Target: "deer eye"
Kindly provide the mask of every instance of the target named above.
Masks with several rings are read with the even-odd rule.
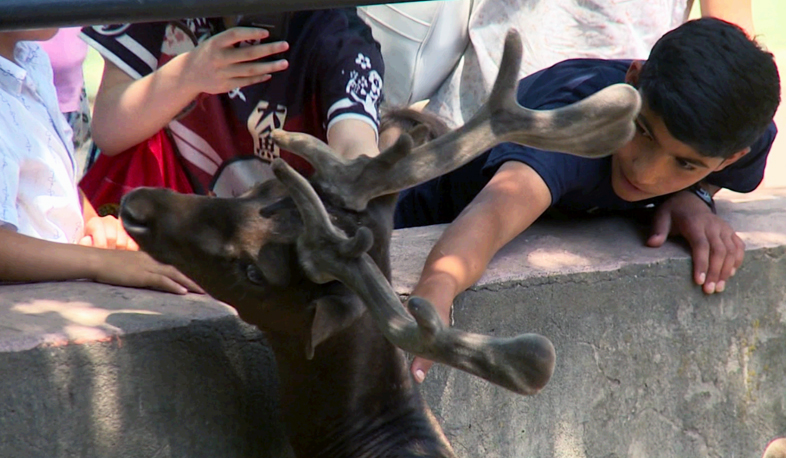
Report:
[[[252,283],[262,286],[266,286],[267,282],[264,277],[264,276],[254,263],[249,263],[246,267],[246,278]]]

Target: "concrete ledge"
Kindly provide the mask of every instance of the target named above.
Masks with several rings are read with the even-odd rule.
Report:
[[[541,394],[528,398],[515,396],[454,370],[435,367],[423,389],[460,457],[759,457],[768,441],[786,431],[786,192],[774,191],[745,197],[727,194],[718,209],[738,229],[748,246],[745,263],[722,295],[706,296],[690,281],[690,257],[684,246],[671,242],[659,250],[642,247],[643,230],[625,219],[601,218],[574,224],[568,221],[539,223],[503,250],[479,284],[456,300],[456,325],[467,330],[502,335],[536,331],[552,339],[559,355],[555,377]],[[274,363],[259,331],[240,322],[229,307],[196,295],[184,297],[82,282],[0,286],[0,457],[276,457],[288,454],[277,415]],[[442,228],[424,228],[396,232],[393,245],[395,286],[402,295],[408,293],[417,278],[422,262]]]
[[[551,338],[557,350],[558,361],[554,376],[542,393],[531,398],[517,397],[457,371],[436,367],[425,384],[426,397],[461,457],[759,457],[769,440],[786,432],[786,191],[772,190],[745,197],[727,193],[719,203],[719,211],[737,228],[747,247],[745,263],[721,295],[705,296],[691,280],[691,262],[687,248],[675,242],[656,250],[642,246],[646,233],[627,220],[609,218],[584,221],[579,227],[566,222],[538,224],[502,252],[479,283],[455,302],[455,326],[500,335],[534,331]],[[427,230],[415,229],[398,233],[399,242],[406,238],[406,248],[396,255],[398,291],[407,293],[416,279],[421,256],[439,235]]]
[[[175,457],[239,457],[286,456],[287,446],[278,418],[277,383],[272,355],[258,330],[239,321],[229,307],[199,295],[182,296],[82,282],[0,286],[0,456],[5,458],[86,457],[154,458]]]

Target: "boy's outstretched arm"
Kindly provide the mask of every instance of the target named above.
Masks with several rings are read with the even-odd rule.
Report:
[[[20,234],[8,229],[0,229],[0,281],[25,282],[58,281],[80,279],[88,279],[98,282],[123,286],[149,288],[183,295],[189,291],[203,292],[200,287],[173,267],[158,263],[145,253],[137,251],[111,250],[64,243],[52,242]]]
[[[702,200],[691,192],[683,191],[675,194],[658,207],[654,216],[652,232],[647,242],[647,246],[660,247],[670,235],[681,235],[689,243],[692,252],[694,281],[703,287],[703,291],[707,294],[724,291],[728,278],[734,275],[742,263],[745,251],[745,244],[727,222],[712,212]],[[704,184],[703,187],[710,190],[713,195],[719,188]]]
[[[264,81],[270,78],[270,74],[287,68],[287,61],[259,62],[255,60],[289,49],[287,42],[277,42],[239,48],[234,47],[237,42],[260,40],[267,37],[269,33],[265,29],[242,27],[233,27],[204,41],[192,51],[179,55],[152,73],[135,80],[110,61],[106,61],[101,83],[96,98],[92,126],[92,133],[96,144],[104,154],[115,155],[147,139],[164,127],[201,93],[217,94]]]
[[[551,194],[543,179],[528,165],[515,161],[508,161],[502,165],[487,185],[446,229],[427,257],[420,279],[411,295],[428,299],[436,308],[445,323],[450,323],[450,309],[454,299],[457,295],[478,281],[496,252],[533,223],[551,205]],[[411,371],[416,381],[422,382],[433,362],[418,357],[412,362]]]

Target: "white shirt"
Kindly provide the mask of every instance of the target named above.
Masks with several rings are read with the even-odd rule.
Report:
[[[0,173],[2,177],[0,184],[0,225],[13,227],[22,234],[46,240],[73,243],[82,237],[84,226],[80,200],[76,184],[76,165],[73,154],[72,131],[59,109],[51,66],[47,55],[37,44],[30,42],[19,42],[14,51],[15,63],[0,56]]]
[[[561,0],[475,0],[468,27],[470,42],[460,61],[439,89],[431,96],[427,109],[446,118],[452,125],[462,125],[479,107],[488,98],[500,64],[505,36],[509,28],[517,29],[523,41],[523,52],[519,78],[569,58],[646,59],[652,46],[663,34],[680,25],[688,18],[694,0],[615,0],[593,1]]]

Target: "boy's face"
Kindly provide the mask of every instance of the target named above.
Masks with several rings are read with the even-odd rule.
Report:
[[[644,101],[641,110],[636,120],[636,132],[633,139],[613,154],[611,177],[613,189],[620,198],[630,202],[643,200],[680,191],[700,181],[713,172],[721,170],[734,162],[747,153],[747,150],[739,152],[727,159],[705,156],[686,144],[679,141],[671,135],[661,117],[650,110]],[[635,82],[635,78],[629,79],[628,83]]]
[[[612,167],[611,178],[614,191],[622,199],[628,201],[638,201],[679,191],[700,181],[710,173],[722,167],[723,159],[703,156],[689,146],[677,140],[670,135],[662,119],[643,106],[636,120],[636,132],[632,140],[617,151],[612,157]]]

